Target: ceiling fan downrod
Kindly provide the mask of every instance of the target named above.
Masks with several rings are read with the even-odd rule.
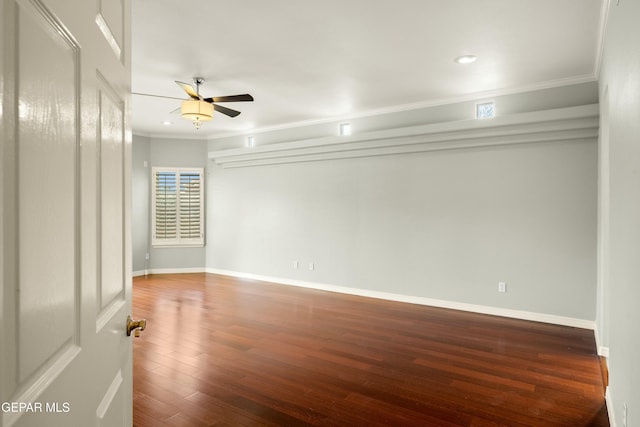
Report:
[[[196,86],[196,93],[199,97],[200,96],[199,91],[199,86],[204,83],[205,79],[202,77],[193,77],[193,82]]]

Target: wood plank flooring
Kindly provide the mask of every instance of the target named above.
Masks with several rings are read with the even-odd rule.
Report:
[[[595,351],[594,331],[366,298],[206,274],[140,276],[133,281],[133,317],[147,319],[147,329],[134,342],[134,425],[138,427],[155,426],[500,426],[608,426],[600,363]]]

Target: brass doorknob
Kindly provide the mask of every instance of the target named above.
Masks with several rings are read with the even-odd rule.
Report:
[[[144,330],[146,327],[146,319],[142,319],[134,321],[131,317],[130,314],[127,318],[127,326],[126,330],[127,332],[127,336],[130,336],[132,331],[136,331],[134,333],[135,338],[140,336],[140,331]]]

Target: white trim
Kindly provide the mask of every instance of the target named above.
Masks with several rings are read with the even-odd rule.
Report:
[[[617,425],[615,419],[615,414],[613,400],[611,396],[610,389],[610,387],[607,387],[605,393],[605,400],[608,413],[610,427],[617,427]]]
[[[595,104],[539,111],[496,117],[490,120],[465,120],[372,131],[348,136],[335,136],[262,145],[249,150],[245,148],[236,148],[209,152],[208,157],[224,168],[245,167],[335,159],[402,154],[444,150],[486,147],[517,144],[565,142],[570,141],[584,142],[597,140],[599,125],[599,106]]]
[[[280,284],[314,289],[380,299],[437,307],[498,316],[581,328],[593,330],[596,322],[588,320],[538,313],[472,304],[414,296],[362,289],[288,279],[212,268],[207,268],[206,273],[251,279]]]
[[[355,119],[416,110],[473,101],[485,98],[492,98],[548,89],[594,82],[598,80],[602,51],[600,42],[596,58],[596,73],[576,76],[568,78],[558,79],[514,87],[480,92],[476,92],[464,95],[414,103],[397,105],[383,108],[363,111],[345,115],[334,116],[326,118],[306,120],[281,124],[221,133],[200,137],[190,133],[179,132],[173,133],[167,133],[145,132],[137,130],[132,131],[133,135],[158,139],[182,139],[212,141],[231,137],[251,135],[328,123],[349,121]],[[605,38],[603,25],[601,39]]]
[[[596,79],[599,79],[601,70],[602,61],[604,53],[604,48],[607,24],[610,7],[610,0],[604,0],[601,7],[599,27],[597,44],[596,48],[595,69],[595,75]]]
[[[605,346],[602,345],[601,339],[598,327],[598,322],[595,323],[594,333],[595,341],[598,355],[602,357],[609,358],[609,348]]]
[[[124,307],[126,303],[126,299],[116,299],[113,301],[104,309],[98,314],[96,321],[96,333],[99,333],[118,312]]]
[[[602,345],[608,341],[608,310],[607,305],[608,295],[607,291],[610,287],[610,275],[611,207],[610,194],[611,182],[610,155],[611,151],[609,113],[609,91],[606,85],[600,96],[600,122],[597,160],[598,164],[597,195],[597,246],[596,314],[597,328],[596,343],[598,347],[598,353],[603,356],[608,357],[608,349]]]
[[[573,77],[553,80],[510,88],[506,88],[481,92],[476,92],[460,96],[442,98],[434,100],[405,104],[358,112],[347,115],[335,116],[327,118],[307,120],[244,130],[228,132],[206,137],[207,142],[230,137],[276,131],[334,122],[348,121],[354,119],[415,110],[472,101],[484,98],[491,98],[559,87],[575,85],[597,81],[597,74],[587,74]]]
[[[177,274],[200,273],[205,273],[209,271],[203,267],[195,267],[191,268],[171,268],[151,269],[136,271],[132,273],[132,277],[136,277],[149,275],[154,274]]]
[[[205,244],[203,243],[188,244],[184,243],[178,243],[174,244],[152,244],[152,248],[157,249],[165,249],[186,248],[201,248],[205,246]]]
[[[181,141],[185,140],[196,141],[206,141],[205,137],[198,136],[181,133],[171,133],[167,132],[163,133],[152,133],[135,130],[133,130],[131,135],[153,139],[171,139],[175,140],[178,139]],[[189,128],[193,130],[193,127]]]
[[[595,322],[589,320],[539,313],[501,308],[414,296],[340,286],[269,276],[212,268],[167,268],[163,269],[150,269],[133,272],[132,277],[138,277],[153,274],[208,273],[256,280],[273,283],[314,289],[386,300],[459,310],[524,320],[528,320],[586,329],[595,330]],[[598,351],[600,355],[608,358],[608,347],[599,347]],[[601,351],[607,353],[601,355]]]
[[[117,373],[102,399],[96,410],[96,415],[99,426],[100,422],[104,420],[105,415],[111,406],[115,397],[120,390],[123,382],[123,378],[121,370],[118,370]]]
[[[120,60],[122,57],[122,50],[109,26],[106,21],[102,13],[98,13],[95,18],[95,22],[100,31],[118,59]]]

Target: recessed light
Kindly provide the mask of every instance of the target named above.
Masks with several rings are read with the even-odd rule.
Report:
[[[162,124],[166,126],[169,126],[173,124],[172,122],[168,121],[163,121]]]
[[[475,55],[462,55],[464,56],[460,56],[455,59],[455,62],[461,64],[469,64],[475,62],[477,58]]]

